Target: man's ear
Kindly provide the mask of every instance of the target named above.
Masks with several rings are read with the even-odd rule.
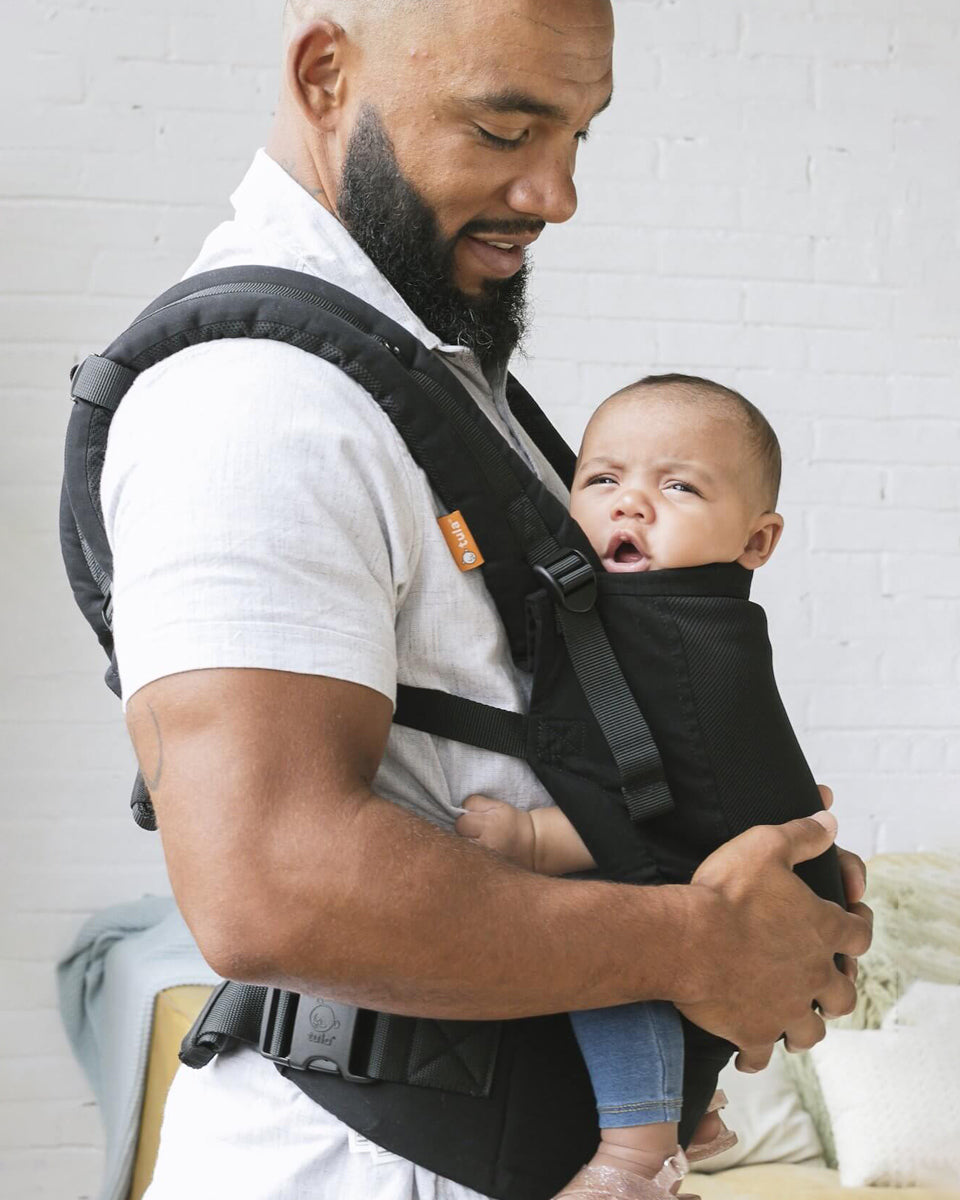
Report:
[[[783,517],[777,513],[765,513],[759,518],[747,542],[743,553],[736,561],[747,569],[754,570],[765,564],[772,554],[782,534],[784,522]]]
[[[291,42],[288,51],[286,69],[288,86],[302,114],[311,125],[318,129],[329,130],[333,120],[338,116],[343,107],[346,87],[343,66],[345,39],[343,28],[330,21],[321,21],[302,28]]]

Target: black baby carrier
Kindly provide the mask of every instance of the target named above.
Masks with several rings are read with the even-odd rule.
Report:
[[[749,826],[809,815],[823,806],[776,690],[764,612],[749,601],[751,574],[734,563],[636,574],[606,574],[578,525],[483,415],[447,367],[402,327],[339,288],[312,276],[274,268],[242,267],[194,276],[163,294],[101,355],[90,356],[74,370],[61,511],[61,545],[75,597],[111,660],[105,680],[120,695],[111,628],[112,560],[98,494],[110,420],[137,375],[182,348],[221,338],[254,337],[285,341],[334,364],[362,386],[388,415],[448,511],[470,532],[517,665],[533,675],[529,712],[515,714],[442,693],[400,685],[396,722],[527,761],[581,835],[604,878],[626,883],[688,882],[702,858]],[[459,1022],[369,1012],[323,997],[228,982],[216,991],[184,1043],[180,1058],[194,1068],[241,1041],[255,1046],[302,1090],[371,1141],[484,1194],[504,1200],[546,1200],[593,1154],[599,1134],[592,1090],[566,1014],[503,1021]],[[687,1048],[681,1138],[686,1141],[704,1111],[732,1047],[685,1022]],[[507,396],[514,415],[569,487],[575,457],[529,396],[511,378]],[[797,869],[822,897],[844,902],[834,850]],[[156,828],[150,797],[139,776],[130,802],[138,825]]]

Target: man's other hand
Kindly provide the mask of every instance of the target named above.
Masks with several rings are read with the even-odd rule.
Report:
[[[872,925],[873,915],[871,910],[861,902],[866,891],[866,867],[862,859],[852,852],[837,847],[837,853],[848,910],[864,916]],[[844,972],[852,982],[856,981],[858,973],[858,964],[855,956],[844,955],[842,960]],[[832,789],[824,785],[820,785],[819,790],[826,809],[832,808],[834,799]],[[839,1014],[828,1014],[834,1016]]]
[[[793,871],[793,865],[824,853],[836,837],[836,820],[827,812],[776,826],[758,826],[725,844],[701,864],[690,886],[708,889],[708,908],[719,912],[709,929],[727,932],[703,939],[703,960],[696,976],[703,995],[676,1006],[692,1021],[741,1047],[736,1063],[741,1070],[758,1071],[767,1065],[775,1043],[782,1035],[789,1050],[805,1050],[820,1041],[825,1033],[824,1019],[849,1014],[856,1004],[855,959],[870,946],[873,914],[859,900],[865,885],[865,871],[858,857],[841,851],[841,864],[849,911],[816,896]],[[850,965],[842,972],[835,964],[834,954],[843,954]],[[824,790],[824,801],[829,807],[832,797]]]

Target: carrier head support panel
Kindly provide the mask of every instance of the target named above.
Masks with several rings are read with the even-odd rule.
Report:
[[[111,418],[137,375],[183,348],[212,340],[254,336],[287,342],[332,363],[361,385],[389,417],[450,514],[460,514],[482,552],[480,569],[505,628],[514,662],[533,676],[529,712],[515,713],[400,683],[395,721],[527,762],[584,838],[603,877],[627,883],[687,882],[706,854],[753,824],[809,815],[823,806],[776,689],[763,610],[749,601],[750,573],[735,564],[636,574],[607,574],[567,511],[495,430],[452,374],[407,331],[352,295],[316,277],[253,265],[199,274],[163,293],[103,352],[74,368],[61,506],[61,543],[75,598],[110,659],[105,681],[121,694],[112,633],[112,562],[100,501],[100,482]],[[592,1155],[598,1136],[592,1089],[565,1014],[498,1022],[437,1021],[360,1010],[328,998],[227,983],[217,989],[184,1043],[181,1059],[197,1067],[234,1044],[252,1044],[310,1096],[374,1142],[485,1194],[505,1200],[546,1200]],[[683,1139],[702,1116],[731,1047],[688,1024]],[[511,378],[507,395],[513,413],[568,487],[575,457],[527,393]],[[821,896],[844,902],[833,850],[797,870]],[[148,791],[138,774],[130,804],[139,825],[157,827]]]

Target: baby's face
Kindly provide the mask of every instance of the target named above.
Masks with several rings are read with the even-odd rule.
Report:
[[[746,433],[736,419],[693,403],[677,403],[646,392],[641,397],[629,396],[609,404],[592,419],[586,432],[571,495],[571,513],[584,531],[607,572],[633,572],[737,561],[752,569],[766,561],[779,535],[779,526],[762,547],[758,527],[765,527],[759,487]],[[768,512],[765,521],[783,522]]]

